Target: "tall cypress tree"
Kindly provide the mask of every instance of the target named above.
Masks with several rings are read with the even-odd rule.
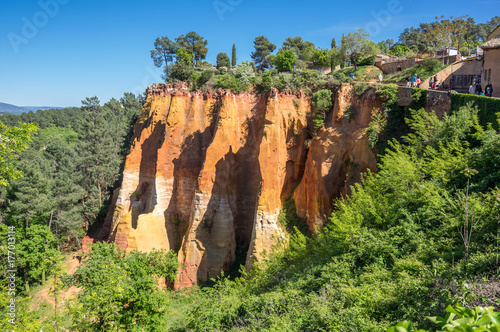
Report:
[[[237,63],[236,50],[235,44],[233,44],[232,51],[232,55],[231,66],[234,68],[235,67]]]

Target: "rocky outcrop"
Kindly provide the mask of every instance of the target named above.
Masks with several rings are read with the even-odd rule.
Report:
[[[317,228],[322,226],[332,211],[333,201],[337,198],[350,194],[350,186],[360,181],[360,175],[368,170],[376,171],[376,154],[369,146],[365,133],[371,119],[372,112],[377,112],[381,109],[383,101],[377,98],[374,90],[370,89],[358,98],[354,93],[352,85],[344,84],[336,93],[334,110],[327,120],[325,125],[311,141],[305,166],[305,170],[302,180],[293,194],[299,216],[306,218],[310,231],[315,232]]]
[[[310,230],[321,226],[331,212],[333,199],[349,193],[349,186],[358,181],[361,173],[369,169],[375,171],[376,158],[365,137],[365,130],[370,121],[372,111],[379,109],[382,102],[377,100],[374,93],[366,92],[360,99],[354,95],[351,86],[346,85],[336,90],[334,111],[328,116],[325,127],[312,137],[310,99],[302,93],[279,92],[274,90],[264,95],[245,93],[236,94],[223,90],[216,92],[190,92],[182,85],[157,84],[149,88],[147,101],[135,126],[132,147],[126,161],[122,184],[105,228],[110,240],[124,249],[146,251],[157,249],[175,250],[182,266],[179,272],[177,287],[185,287],[218,275],[233,264],[246,264],[247,269],[267,253],[271,253],[276,242],[286,238],[286,231],[278,221],[283,200],[292,196],[296,203],[298,215],[306,218]]]

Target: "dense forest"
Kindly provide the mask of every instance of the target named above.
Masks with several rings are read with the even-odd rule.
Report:
[[[422,109],[425,90],[413,89],[414,102],[407,107],[397,107],[396,87],[388,85],[376,92],[387,99],[385,116],[375,117],[367,133],[379,155],[378,173],[366,173],[349,197],[335,201],[335,209],[324,228],[313,235],[304,230],[304,221],[297,217],[292,200],[284,201],[279,221],[289,228],[290,241],[280,245],[276,253],[247,272],[241,269],[189,289],[174,291],[167,287],[175,278],[178,266],[175,253],[162,251],[125,254],[113,244],[97,243],[82,259],[82,263],[73,275],[64,274],[64,262],[81,248],[83,235],[97,236],[108,210],[113,191],[120,186],[120,176],[131,141],[133,126],[144,103],[144,97],[127,93],[102,105],[96,97],[85,99],[80,107],[1,116],[0,128],[0,225],[2,258],[0,287],[1,327],[11,327],[8,304],[9,276],[9,239],[15,236],[16,316],[14,331],[311,331],[385,331],[398,322],[405,332],[415,328],[446,330],[445,324],[457,317],[466,317],[454,325],[494,326],[499,315],[492,309],[465,309],[480,306],[500,307],[498,273],[500,209],[500,146],[498,101],[489,98],[452,96],[452,109],[442,120]],[[333,39],[331,49],[321,49],[298,37],[287,39],[278,53],[270,57],[276,46],[263,36],[255,38],[254,62],[237,63],[235,45],[231,57],[221,53],[214,68],[204,60],[207,52],[207,41],[193,32],[172,41],[166,37],[157,39],[151,55],[157,66],[165,66],[165,79],[170,82],[189,81],[192,89],[227,89],[266,93],[272,88],[302,90],[311,96],[315,109],[312,133],[320,131],[327,113],[331,111],[332,88],[350,80],[341,70],[327,76],[311,70],[283,74],[290,70],[313,65],[344,65],[348,60],[356,67],[370,64],[374,53],[382,49],[395,53],[432,51],[436,44],[420,38],[433,28],[425,25],[403,31],[397,44],[389,41],[374,44],[362,30],[345,36],[338,47]],[[489,22],[476,25],[470,18],[456,18],[470,25],[471,35],[456,40],[470,48],[484,40],[489,27],[500,23],[496,16]],[[40,303],[32,289],[50,285],[49,297],[56,304]],[[355,87],[358,96],[375,87],[358,82]],[[78,286],[79,292],[70,299],[62,295]],[[436,64],[427,64],[425,70],[437,70]],[[450,312],[445,318],[427,319],[442,314]]]

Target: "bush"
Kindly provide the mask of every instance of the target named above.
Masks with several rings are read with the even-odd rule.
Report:
[[[218,69],[222,68],[220,67],[231,68],[230,60],[227,54],[225,53],[219,53],[217,56],[217,66],[216,64],[217,69]]]
[[[280,50],[277,54],[273,59],[273,63],[276,67],[279,72],[282,72],[291,71],[294,69],[295,61],[296,61],[298,57],[297,56],[292,50],[288,49],[289,50]]]
[[[331,109],[333,105],[332,96],[332,92],[329,90],[321,90],[313,94],[312,99],[312,104],[314,108],[314,128],[317,129],[323,126],[325,121],[326,115]]]
[[[344,73],[340,71],[337,71],[333,73],[332,76],[339,80],[341,83],[346,81],[346,77],[347,78],[345,74]]]
[[[356,96],[360,97],[366,91],[368,87],[368,84],[363,82],[359,82],[354,85],[354,89]]]
[[[441,62],[439,59],[433,58],[427,58],[429,59],[425,59],[422,63],[422,68],[423,66],[424,70],[431,72],[435,72],[438,71],[441,66]]]
[[[375,64],[375,56],[371,56],[371,57],[366,58],[359,62],[358,65],[359,66],[374,66]]]

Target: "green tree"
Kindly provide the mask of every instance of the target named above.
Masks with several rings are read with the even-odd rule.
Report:
[[[199,65],[206,57],[208,50],[207,46],[208,42],[204,38],[199,36],[196,32],[192,31],[184,35],[182,35],[176,38],[177,47],[186,49],[188,53],[193,54],[194,63],[191,64]]]
[[[257,66],[259,70],[265,69],[270,67],[270,64],[268,56],[275,50],[276,46],[269,41],[267,37],[263,36],[259,36],[255,38],[254,43],[255,51],[251,53],[251,58],[255,61]]]
[[[165,309],[167,297],[167,290],[159,285],[160,279],[164,278],[169,282],[173,282],[176,276],[178,265],[176,256],[174,252],[154,251],[148,253],[132,252],[126,255],[113,243],[97,243],[92,246],[92,251],[86,253],[82,259],[82,263],[74,274],[64,277],[64,283],[68,286],[73,285],[82,289],[77,298],[77,302],[70,306],[70,312],[73,318],[73,329],[86,331],[119,330],[125,327],[133,327],[136,331],[145,330],[151,331],[166,330],[161,328],[167,320]]]
[[[106,119],[106,109],[102,108],[97,97],[93,97],[82,100],[82,111],[84,115],[81,125],[81,129],[79,133],[79,139],[80,143],[77,147],[80,159],[79,168],[82,175],[82,187],[89,193],[83,203],[83,213],[86,220],[85,227],[88,228],[100,212],[104,203],[108,198],[109,194],[108,190],[113,186],[119,175],[120,159],[118,156],[120,152],[120,145],[110,133],[114,130],[111,126],[109,119]]]
[[[331,56],[329,51],[325,49],[318,48],[313,51],[311,59],[314,65],[319,66],[329,66],[331,63]]]
[[[411,55],[412,51],[409,47],[401,45],[396,45],[389,53],[399,57]]]
[[[187,49],[183,48],[178,48],[176,53],[177,61],[181,63],[187,67],[192,67],[193,65],[193,61],[194,57],[193,53],[190,53]]]
[[[217,55],[217,66],[216,64],[217,69],[221,69],[219,68],[224,67],[227,69],[231,68],[231,65],[230,60],[227,54],[222,52]]]
[[[233,44],[232,51],[231,63],[231,67],[236,67],[237,63],[236,47],[235,44]]]
[[[297,55],[299,60],[307,60],[308,50],[310,48],[314,49],[315,47],[313,43],[308,41],[304,41],[301,36],[298,36],[294,37],[288,37],[283,43],[282,49],[287,50],[285,49],[290,49]]]
[[[273,63],[278,70],[279,72],[292,71],[294,68],[295,61],[298,59],[297,55],[290,49],[285,50],[281,49],[273,59]]]
[[[6,186],[9,180],[18,178],[22,176],[22,173],[16,169],[15,162],[21,152],[27,149],[32,139],[32,135],[37,131],[37,126],[33,124],[20,123],[18,126],[7,127],[0,121],[0,186]]]
[[[166,36],[156,38],[154,45],[154,49],[150,51],[152,60],[153,59],[155,66],[160,68],[165,63],[165,78],[168,78],[170,74],[169,68],[169,63],[173,61],[173,58],[176,53],[176,44]]]
[[[314,113],[315,117],[313,121],[315,130],[323,126],[326,116],[327,112],[328,112],[333,108],[332,93],[330,90],[321,90],[314,93],[311,99],[314,109]]]
[[[343,43],[345,46],[346,54],[349,58],[355,67],[355,70],[357,70],[359,61],[371,56],[376,56],[379,52],[379,50],[375,44],[368,38],[368,34],[363,29],[359,29],[354,33],[349,33],[344,39]]]
[[[475,30],[477,38],[484,42],[487,41],[487,37],[499,24],[500,26],[500,16],[495,16],[485,23],[481,23],[477,25]]]

